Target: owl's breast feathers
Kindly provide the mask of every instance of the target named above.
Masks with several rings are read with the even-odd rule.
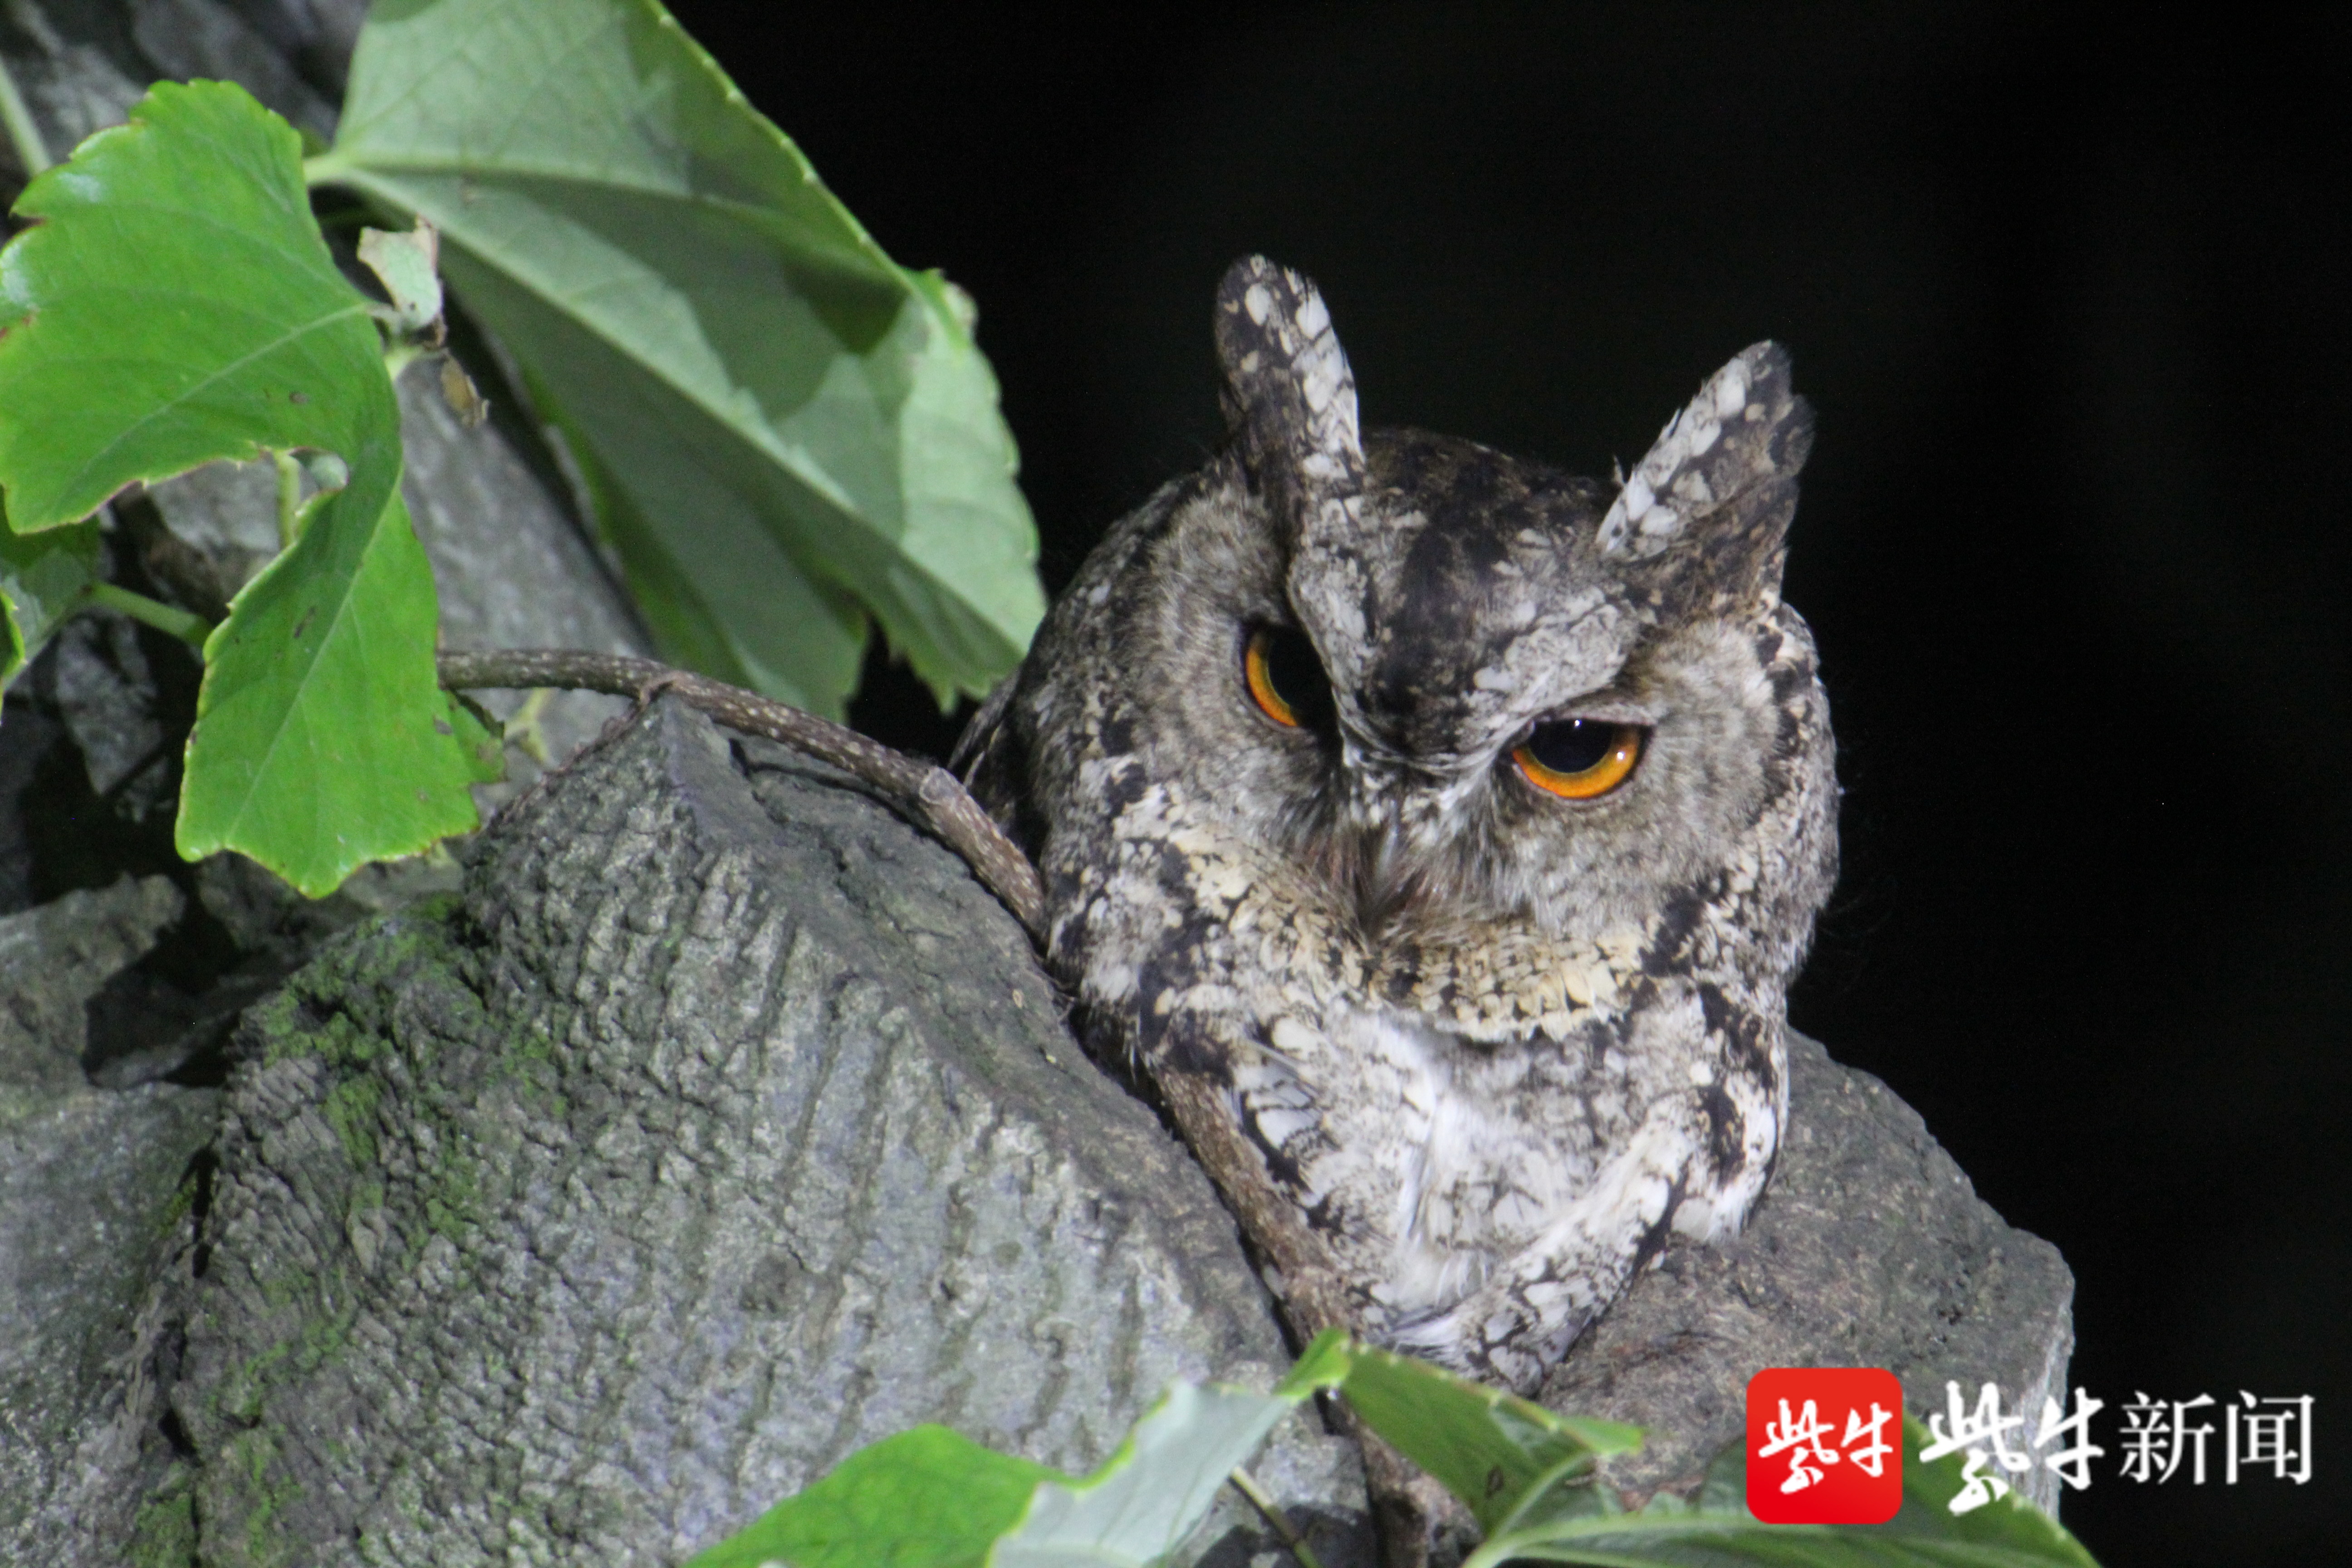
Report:
[[[1738,1227],[1768,1173],[1784,1112],[1781,994],[1774,977],[1755,973],[1731,878],[1685,889],[1645,919],[1590,939],[1549,937],[1512,921],[1366,940],[1344,901],[1265,846],[1233,835],[1214,809],[1170,782],[1144,783],[1131,759],[1102,764],[1103,799],[1125,802],[1108,826],[1113,853],[1049,872],[1062,914],[1053,934],[1055,968],[1072,978],[1101,1044],[1152,1068],[1213,1077],[1274,1181],[1360,1288],[1365,1323],[1462,1365],[1486,1366],[1492,1357],[1457,1344],[1447,1317],[1530,1248],[1564,1261],[1555,1300],[1526,1320],[1556,1336],[1569,1315],[1580,1325],[1674,1229],[1706,1238]]]

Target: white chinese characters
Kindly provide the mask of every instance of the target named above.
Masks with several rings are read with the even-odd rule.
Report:
[[[1895,1450],[1883,1435],[1893,1413],[1874,1401],[1869,1404],[1866,1418],[1859,1409],[1847,1408],[1843,1438],[1831,1438],[1837,1427],[1819,1416],[1815,1400],[1804,1399],[1800,1415],[1791,1416],[1790,1401],[1780,1399],[1779,1420],[1767,1423],[1767,1443],[1757,1450],[1757,1458],[1769,1458],[1785,1452],[1789,1455],[1790,1473],[1779,1489],[1784,1493],[1794,1493],[1822,1481],[1824,1467],[1849,1460],[1872,1479],[1882,1476],[1886,1459]]]
[[[2122,1407],[2120,1473],[2137,1482],[2160,1484],[2184,1473],[2190,1485],[2207,1484],[2213,1438],[2220,1436],[2221,1477],[2227,1485],[2256,1473],[2305,1485],[2312,1476],[2313,1396],[2263,1398],[2242,1390],[2235,1402],[2217,1402],[2210,1395],[2170,1401],[2152,1399],[2143,1391]],[[1972,1409],[1966,1405],[1958,1382],[1947,1383],[1948,1412],[1927,1418],[1932,1440],[1917,1455],[1923,1464],[1956,1452],[1964,1453],[1963,1486],[1948,1505],[1954,1514],[1966,1513],[2010,1492],[2009,1476],[2021,1475],[2038,1460],[2066,1487],[2080,1489],[2089,1486],[2091,1460],[2109,1451],[2092,1441],[2090,1422],[2107,1405],[2077,1387],[2070,1411],[2046,1397],[2032,1442],[2021,1446],[2025,1415],[2003,1414],[1998,1386],[1985,1383]]]
[[[2241,1390],[2237,1402],[2221,1404],[2224,1484],[2237,1484],[2242,1472],[2266,1466],[2272,1478],[2306,1485],[2312,1477],[2313,1396],[2263,1398]],[[2187,1461],[2190,1485],[2207,1484],[2209,1443],[2217,1427],[2210,1415],[2191,1415],[2216,1408],[2216,1401],[2204,1394],[2188,1401],[2159,1401],[2140,1391],[2121,1411],[2124,1419],[2122,1474],[2140,1483],[2170,1481]]]
[[[1930,1415],[1928,1424],[1934,1441],[1921,1448],[1919,1458],[1923,1464],[1957,1451],[1965,1451],[1964,1488],[1948,1504],[1953,1514],[1968,1512],[2010,1492],[2010,1484],[1986,1468],[1990,1457],[2013,1475],[2032,1468],[2032,1456],[2009,1447],[2007,1433],[2024,1425],[2023,1415],[2003,1415],[2000,1410],[2000,1391],[1995,1384],[1983,1384],[1974,1412],[1966,1410],[1957,1381],[1948,1383],[1948,1417]]]

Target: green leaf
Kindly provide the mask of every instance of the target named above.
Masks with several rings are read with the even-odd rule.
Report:
[[[82,604],[99,571],[100,542],[97,520],[23,537],[8,526],[5,508],[0,506],[0,618],[5,618],[5,645],[0,645],[0,689],[6,689],[39,650],[59,622]]]
[[[337,272],[308,206],[296,132],[231,83],[158,85],[121,127],[100,133],[26,189],[18,214],[43,220],[0,252],[0,304],[13,323],[0,344],[0,476],[17,530],[55,529],[85,516],[123,483],[168,476],[213,459],[302,448],[333,455],[348,483],[310,503],[299,540],[243,589],[210,638],[176,830],[179,852],[193,859],[224,847],[242,850],[316,897],[366,861],[415,852],[478,823],[467,784],[483,774],[479,731],[437,688],[433,656],[436,610],[430,572],[398,496],[401,459],[397,408],[367,300]]]
[[[437,270],[437,234],[429,222],[419,220],[409,232],[390,232],[363,226],[357,247],[357,258],[375,274],[391,300],[394,323],[404,335],[420,335],[443,311],[443,295]]]
[[[940,696],[983,691],[1019,658],[1043,611],[1032,520],[1013,480],[1016,458],[990,372],[944,283],[894,265],[823,185],[794,146],[756,111],[653,0],[406,0],[376,5],[359,42],[337,145],[310,171],[439,226],[444,276],[521,364],[541,408],[566,436],[647,614],[672,656],[821,711],[838,712],[857,669],[867,610]]]
[[[1745,1510],[1744,1446],[1731,1448],[1712,1466],[1696,1507],[1654,1506],[1639,1513],[1591,1513],[1579,1517],[1559,1516],[1494,1536],[1465,1563],[1465,1568],[1495,1568],[1514,1561],[1633,1568],[1663,1563],[1676,1568],[2097,1568],[2094,1560],[2059,1524],[2014,1494],[1956,1516],[1947,1506],[1960,1490],[1964,1460],[1958,1453],[1922,1466],[1915,1457],[1929,1437],[1922,1426],[1906,1417],[1904,1501],[1896,1517],[1882,1525],[1820,1526],[1767,1525]]]
[[[188,860],[232,847],[261,861],[309,896],[323,897],[364,862],[414,853],[479,823],[467,785],[486,776],[479,725],[438,688],[434,661],[436,609],[429,565],[398,494],[363,494],[356,479],[306,525],[299,540],[242,590],[205,647],[207,668],[189,750],[175,845]]]
[[[1173,1551],[1206,1513],[1228,1474],[1247,1461],[1279,1419],[1312,1391],[1311,1385],[1285,1385],[1270,1394],[1179,1384],[1139,1423],[1118,1452],[1085,1481],[1043,1481],[1018,1528],[1002,1540],[988,1562],[996,1568],[1142,1568]]]
[[[166,478],[217,458],[253,459],[263,446],[349,451],[391,400],[367,301],[338,274],[308,206],[294,131],[231,83],[158,84],[123,125],[101,132],[25,189],[15,213],[37,224],[0,251],[0,320],[12,323],[0,340],[0,472],[14,528],[28,533],[80,521],[128,482]]]
[[[838,716],[845,696],[858,680],[867,633],[867,620],[845,594],[803,575],[771,533],[697,474],[674,473],[671,494],[704,500],[702,549],[681,558],[637,508],[638,488],[623,486],[606,468],[599,448],[567,408],[529,376],[533,397],[565,442],[598,516],[604,521],[648,625],[672,661],[815,712]],[[647,460],[667,464],[675,455],[660,452]]]
[[[981,1568],[993,1542],[1016,1525],[1042,1480],[1064,1479],[1056,1472],[1025,1459],[997,1454],[943,1426],[923,1425],[860,1450],[807,1489],[778,1505],[741,1533],[693,1557],[687,1568],[752,1568],[778,1561],[798,1568]]]
[[[1640,1429],[1610,1422],[1564,1416],[1499,1390],[1476,1384],[1414,1358],[1359,1347],[1342,1388],[1349,1403],[1373,1430],[1445,1486],[1491,1533],[1536,1510],[1573,1503],[1556,1495],[1589,1474],[1596,1457],[1639,1447]]]

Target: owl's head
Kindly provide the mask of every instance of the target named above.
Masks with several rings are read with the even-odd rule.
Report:
[[[1375,941],[1428,941],[1513,921],[1588,939],[1645,924],[1679,898],[1711,904],[1741,878],[1803,939],[1832,873],[1834,795],[1826,710],[1804,624],[1779,600],[1784,545],[1811,426],[1779,348],[1750,347],[1709,379],[1630,475],[1609,486],[1423,432],[1360,432],[1354,383],[1320,296],[1306,279],[1255,257],[1234,265],[1220,290],[1216,331],[1232,437],[1228,449],[1128,558],[1117,658],[1151,740],[1154,772],[1175,772],[1244,839],[1276,847],[1302,885]]]

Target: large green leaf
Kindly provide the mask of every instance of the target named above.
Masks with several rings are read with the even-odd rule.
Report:
[[[189,860],[231,847],[259,860],[313,898],[331,891],[362,863],[415,852],[479,824],[467,785],[500,776],[501,742],[437,685],[434,655],[436,610],[429,565],[398,492],[362,492],[358,461],[351,486],[329,500],[295,542],[237,595],[229,618],[208,639],[197,726],[190,740],[175,844]],[[366,451],[368,471],[398,470]]]
[[[991,374],[945,286],[896,267],[823,185],[795,147],[756,111],[653,0],[385,0],[361,34],[337,144],[309,171],[440,227],[443,266],[468,309],[497,332],[578,458],[646,610],[673,656],[820,710],[837,711],[855,679],[866,629],[861,605],[940,693],[983,690],[1018,658],[1042,613],[1032,521],[1013,479],[1015,459]]]
[[[309,210],[297,132],[231,83],[159,84],[121,127],[101,132],[27,187],[16,210],[38,223],[0,252],[0,307],[13,323],[0,341],[0,478],[16,531],[51,530],[83,518],[122,485],[263,450],[320,449],[342,458],[349,483],[313,500],[301,539],[246,587],[210,639],[175,836],[184,856],[237,848],[319,896],[368,860],[411,853],[478,823],[467,784],[489,772],[482,727],[438,689],[432,662],[436,606],[428,566],[398,496],[401,459],[397,409],[367,300],[340,276]]]
[[[0,252],[0,320],[12,323],[0,340],[0,476],[13,528],[28,533],[83,520],[125,483],[169,477],[218,458],[254,458],[261,447],[324,448],[349,456],[366,432],[397,427],[368,302],[338,274],[310,211],[296,132],[232,84],[159,84],[121,126],[101,132],[26,188],[14,211],[37,224]]]

